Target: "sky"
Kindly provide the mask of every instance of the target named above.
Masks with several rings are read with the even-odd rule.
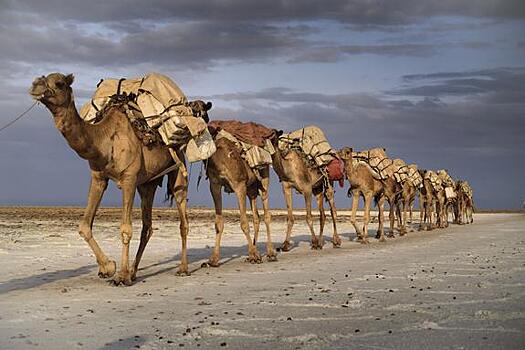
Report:
[[[190,99],[213,101],[210,118],[260,122],[267,126],[291,131],[313,123],[323,129],[333,148],[350,146],[357,150],[373,147],[385,147],[389,156],[429,169],[448,169],[453,178],[467,179],[473,187],[476,207],[488,209],[521,208],[525,198],[525,2],[521,0],[381,0],[269,1],[247,0],[207,1],[197,0],[153,1],[0,0],[0,127],[17,116],[33,103],[27,91],[34,78],[52,72],[73,73],[76,77],[73,86],[77,108],[87,102],[101,78],[137,77],[153,71],[169,75]],[[89,166],[67,144],[54,126],[50,112],[38,104],[22,119],[0,133],[0,205],[85,205],[89,181]],[[195,163],[191,166],[189,206],[212,206],[207,180],[197,189],[195,183],[202,165]],[[280,184],[273,174],[270,199],[272,207],[284,207]],[[117,207],[120,203],[120,192],[112,184],[102,204]],[[345,189],[337,189],[336,205],[341,208],[350,207]],[[225,206],[235,206],[233,195],[225,195]],[[156,205],[165,207],[162,191],[157,193]],[[304,202],[296,196],[294,200],[301,208]]]

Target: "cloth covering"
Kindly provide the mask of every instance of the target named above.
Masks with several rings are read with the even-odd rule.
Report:
[[[235,121],[227,121],[215,120],[208,123],[210,128],[214,128],[219,130],[215,139],[217,140],[224,137],[233,142],[241,151],[242,157],[247,161],[250,168],[254,169],[266,165],[272,164],[272,154],[276,153],[270,139],[274,135],[274,131],[265,127],[265,126],[252,122],[246,123]],[[261,146],[244,141],[237,137],[240,133],[244,140],[257,140]],[[257,137],[258,138],[251,137],[257,130],[261,132]],[[260,142],[261,136],[267,136],[268,138],[262,137],[263,143]],[[235,134],[231,133],[229,130],[237,133]]]
[[[157,73],[150,73],[142,78],[126,79],[107,79],[100,82],[91,100],[82,107],[80,113],[81,117],[88,122],[95,123],[99,119],[97,113],[102,110],[114,95],[126,94],[134,97],[139,110],[150,128],[158,130],[164,144],[168,146],[178,146],[186,149],[186,156],[190,162],[207,159],[214,153],[216,149],[211,136],[203,119],[193,116],[193,111],[188,105],[187,98],[178,86],[167,76]]]
[[[322,130],[315,126],[308,126],[286,134],[284,134],[279,137],[278,147],[282,150],[286,150],[292,148],[300,148],[307,157],[315,162],[318,167],[326,167],[332,160],[337,158],[335,152],[331,147]]]
[[[267,140],[275,136],[275,131],[257,123],[251,122],[242,122],[234,120],[214,120],[208,123],[208,126],[213,128],[225,130],[239,140],[250,145],[254,145],[260,147],[265,147]]]

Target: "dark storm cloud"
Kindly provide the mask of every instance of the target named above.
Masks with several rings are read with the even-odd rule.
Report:
[[[410,83],[419,82],[418,86],[411,86],[390,91],[391,94],[398,95],[427,96],[438,96],[455,95],[457,96],[479,94],[492,94],[486,98],[496,98],[497,100],[510,102],[512,100],[520,102],[519,97],[524,93],[525,79],[525,68],[520,67],[516,68],[503,68],[471,71],[465,72],[450,72],[426,74],[407,75],[403,77],[404,81]]]
[[[341,146],[348,128],[343,126],[355,127],[362,131],[351,137],[359,145],[371,145],[368,141],[371,136],[388,144],[407,149],[423,149],[446,148],[464,151],[468,154],[501,154],[507,152],[525,155],[525,141],[522,135],[525,128],[523,113],[525,106],[525,68],[520,67],[464,72],[446,72],[434,74],[405,76],[405,80],[417,85],[410,87],[378,94],[349,94],[331,95],[320,93],[304,93],[282,88],[265,89],[259,92],[234,93],[208,96],[213,100],[239,101],[241,110],[229,110],[233,115],[242,119],[274,120],[279,122],[278,127],[290,129],[306,123],[319,123]],[[428,88],[427,80],[446,78],[441,85],[443,90],[457,86],[458,77],[468,81],[478,94],[474,95],[468,88],[464,91],[454,90],[455,100],[440,99],[436,91]],[[485,78],[479,81],[471,76]],[[227,113],[222,112],[220,116],[225,118]],[[443,145],[444,137],[448,142]],[[423,91],[430,92],[424,96]]]
[[[229,60],[233,61],[242,60],[247,61],[265,59],[277,54],[284,54],[293,48],[301,45],[302,40],[297,37],[299,30],[295,28],[279,28],[272,26],[255,26],[244,23],[228,24],[200,22],[168,25],[157,29],[128,34],[119,40],[95,34],[87,34],[80,30],[72,31],[62,26],[54,25],[48,26],[43,30],[31,27],[7,27],[0,34],[3,52],[0,56],[4,60],[29,62],[34,61],[60,63],[73,62],[107,66],[114,66],[147,62],[179,64],[206,63],[212,61]],[[18,40],[21,35],[25,40]]]
[[[450,15],[461,16],[508,18],[521,18],[525,16],[525,4],[520,0],[502,0],[498,1],[476,0],[443,0],[439,1],[427,0],[402,0],[398,1],[382,0],[327,0],[323,1],[311,0],[296,1],[274,0],[263,1],[255,0],[208,1],[202,0],[182,0],[174,1],[152,0],[148,1],[136,0],[126,1],[124,5],[120,2],[101,0],[84,1],[52,0],[43,1],[19,0],[3,0],[2,8],[14,11],[29,11],[48,17],[58,19],[68,19],[86,22],[97,22],[124,21],[140,19],[162,20],[183,19],[195,20],[205,18],[215,21],[246,21],[250,22],[267,21],[296,21],[327,19],[345,23],[386,25],[403,23],[431,16]]]

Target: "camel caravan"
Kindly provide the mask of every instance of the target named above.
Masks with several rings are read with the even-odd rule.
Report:
[[[334,150],[320,127],[310,126],[286,132],[251,122],[210,120],[208,113],[212,106],[211,102],[188,101],[181,89],[168,77],[154,73],[135,79],[113,79],[101,80],[92,98],[78,111],[75,105],[72,87],[73,75],[54,73],[35,79],[29,91],[32,97],[46,106],[52,114],[56,127],[77,154],[88,161],[91,173],[91,182],[85,211],[79,226],[79,232],[95,254],[100,278],[112,278],[114,284],[131,285],[135,279],[143,253],[152,234],[152,210],[155,192],[167,177],[166,195],[178,208],[182,249],[177,275],[188,275],[187,240],[189,225],[187,212],[188,182],[187,162],[204,162],[215,211],[215,245],[206,266],[219,267],[221,238],[224,230],[222,192],[234,193],[238,200],[241,228],[247,240],[249,263],[260,263],[263,259],[257,248],[260,220],[257,205],[257,196],[262,200],[266,230],[266,257],[270,262],[278,259],[272,240],[269,202],[270,168],[274,170],[281,183],[287,210],[287,222],[285,239],[278,249],[288,252],[293,246],[291,238],[294,221],[292,195],[294,189],[304,197],[307,223],[311,236],[311,249],[323,249],[325,219],[324,202],[328,203],[333,224],[332,247],[340,247],[342,242],[337,230],[337,214],[334,198],[334,183],[349,183],[348,196],[352,198],[351,222],[361,243],[369,243],[368,230],[373,200],[378,210],[378,227],[376,239],[386,241],[385,236],[406,235],[408,224],[413,222],[412,210],[417,196],[419,204],[419,230],[448,227],[450,214],[454,224],[472,224],[474,207],[472,189],[466,180],[453,180],[447,170],[427,170],[399,159],[390,159],[384,148],[355,151],[350,147]],[[118,272],[116,262],[108,258],[95,239],[92,232],[93,220],[110,179],[122,190],[122,218],[120,229],[122,252]],[[133,262],[129,258],[129,244],[132,237],[132,208],[136,190],[141,200],[142,226],[139,246]],[[312,213],[312,195],[316,198],[320,214],[319,233],[315,232]],[[356,220],[360,197],[364,199],[364,214],[361,224]],[[246,203],[247,196],[252,212],[253,238],[250,233]],[[384,233],[384,205],[387,201],[389,210],[388,232]]]

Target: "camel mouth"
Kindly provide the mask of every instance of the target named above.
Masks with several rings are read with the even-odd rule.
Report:
[[[30,95],[31,95],[33,99],[39,101],[45,98],[47,90],[45,87],[40,86],[36,85],[38,86],[33,85],[28,91]]]

